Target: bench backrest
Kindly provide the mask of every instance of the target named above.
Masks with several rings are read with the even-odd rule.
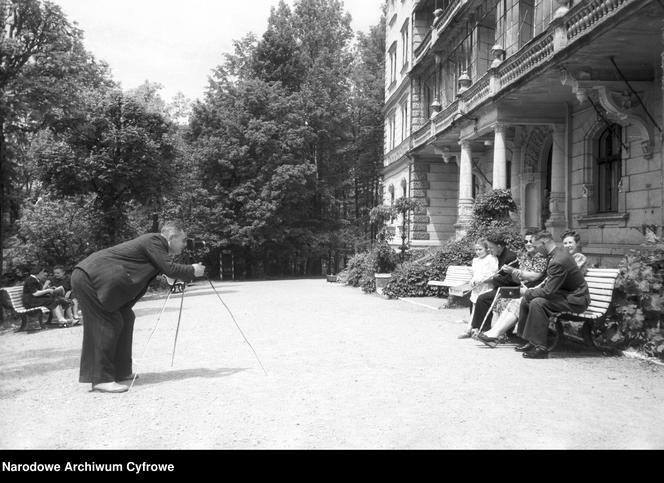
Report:
[[[468,266],[448,266],[443,284],[447,286],[453,286],[465,284],[471,280],[472,276],[472,267]]]
[[[590,304],[586,311],[603,316],[607,311],[611,304],[616,281],[620,271],[619,269],[608,269],[588,268],[585,278],[588,285],[591,299]]]
[[[25,308],[23,304],[22,298],[23,288],[22,286],[15,286],[13,287],[4,287],[0,290],[6,291],[9,297],[10,302],[14,310],[20,310]]]

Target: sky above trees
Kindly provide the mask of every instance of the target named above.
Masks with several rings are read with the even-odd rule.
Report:
[[[163,84],[162,96],[169,100],[179,91],[191,99],[201,98],[207,85],[210,71],[222,61],[224,53],[233,51],[232,41],[244,37],[249,31],[261,36],[266,28],[271,6],[278,4],[278,0],[253,0],[241,2],[233,0],[190,0],[186,2],[171,0],[54,0],[63,10],[70,20],[78,23],[85,33],[85,46],[97,58],[109,64],[114,78],[121,83],[123,89],[135,88],[147,80]],[[344,0],[345,9],[352,15],[352,28],[356,31],[366,31],[380,20],[382,0]]]

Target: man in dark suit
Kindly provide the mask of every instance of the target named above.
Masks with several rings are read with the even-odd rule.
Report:
[[[518,286],[518,282],[515,282],[510,274],[501,269],[495,276],[487,281],[493,285],[494,289],[479,296],[475,304],[471,326],[476,333],[481,326],[484,319],[487,314],[499,287],[510,286]],[[507,248],[504,238],[500,236],[495,235],[487,237],[488,245],[491,252],[498,260],[498,266],[501,267],[514,263],[517,258],[516,254]],[[482,330],[487,330],[491,328],[491,322],[492,314],[489,314]],[[462,335],[460,338],[467,338]]]
[[[72,287],[78,299],[85,320],[79,382],[92,384],[93,391],[106,392],[126,392],[128,387],[117,382],[132,379],[132,341],[135,316],[132,309],[135,304],[146,292],[150,281],[160,273],[185,281],[190,281],[204,274],[205,267],[199,264],[187,265],[173,263],[172,256],[182,253],[186,243],[186,234],[177,223],[166,223],[160,233],[143,235],[133,240],[94,253],[78,264],[73,271],[71,278]]]
[[[590,302],[589,290],[582,272],[573,258],[567,250],[556,246],[551,233],[544,231],[534,235],[532,243],[539,252],[550,256],[544,284],[532,289],[522,289],[523,296],[520,308],[519,322],[517,334],[529,342],[514,349],[523,353],[524,358],[543,359],[548,357],[547,344],[547,338],[549,318],[552,314],[560,312],[583,312],[588,306]]]

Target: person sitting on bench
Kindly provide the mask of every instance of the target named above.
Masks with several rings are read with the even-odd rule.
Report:
[[[41,266],[37,266],[32,272],[33,272],[24,283],[23,288],[22,300],[25,308],[34,308],[42,306],[47,308],[53,312],[58,324],[63,325],[67,325],[72,323],[72,319],[65,319],[64,310],[69,306],[70,302],[64,298],[64,289],[48,287],[50,283],[46,283],[50,272],[45,268]]]
[[[514,280],[529,288],[537,286],[544,278],[548,262],[548,258],[535,250],[532,243],[532,239],[536,231],[531,229],[524,235],[525,250],[519,257],[519,269],[508,267],[503,268],[506,272],[511,274]],[[478,339],[490,347],[495,348],[500,338],[516,325],[519,313],[521,298],[499,298],[494,307],[494,313],[499,315],[498,321],[495,322],[490,330],[478,334]]]
[[[498,287],[508,286],[509,287],[515,287],[520,284],[514,281],[511,276],[503,268],[508,265],[513,266],[517,260],[516,254],[506,247],[506,243],[503,237],[496,235],[487,237],[489,247],[493,255],[497,257],[498,261],[498,266],[501,267],[500,271],[487,281],[493,286],[493,290],[486,292],[479,296],[475,304],[471,325],[473,333],[478,333],[486,315],[486,320],[484,328],[490,328],[492,314],[488,313],[497,292]]]
[[[532,242],[536,250],[549,255],[545,284],[533,289],[522,288],[522,299],[520,310],[517,335],[528,342],[514,349],[523,353],[523,357],[534,359],[544,359],[548,357],[547,342],[549,319],[551,315],[560,312],[569,312],[580,313],[586,310],[590,302],[589,288],[582,272],[573,258],[566,249],[557,247],[550,232],[544,231],[534,235]]]

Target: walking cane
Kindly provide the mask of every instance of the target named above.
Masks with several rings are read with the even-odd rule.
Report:
[[[165,310],[167,304],[173,292],[170,289],[167,297],[163,305],[154,328],[149,337],[147,342],[141,355],[141,362],[144,357],[150,342],[157,329],[159,325],[160,320]],[[131,390],[138,375],[135,371],[129,390]]]
[[[210,285],[222,304],[226,309],[231,317],[237,328],[247,344],[251,349],[261,368],[264,372],[266,376],[268,375],[258,355],[253,347],[246,337],[244,333],[237,322],[232,312],[223,300],[217,291],[209,277],[206,277]]]
[[[478,334],[481,333],[484,326],[488,318],[488,317],[492,312],[495,305],[498,300],[500,295],[501,289],[506,287],[498,287],[496,294],[492,303],[490,307],[486,313],[481,325],[478,331]]]

